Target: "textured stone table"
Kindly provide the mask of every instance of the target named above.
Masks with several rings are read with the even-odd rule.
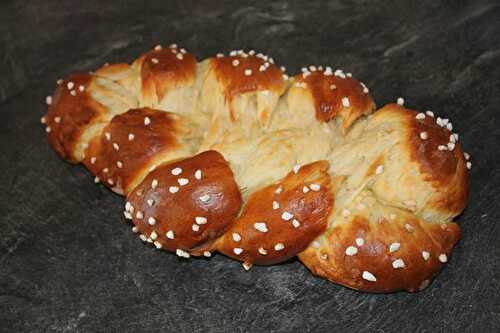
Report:
[[[327,1],[321,2],[243,1],[148,1],[148,5],[123,1],[3,1],[0,5],[0,295],[0,331],[118,332],[158,331],[189,332],[325,332],[500,331],[500,229],[499,219],[500,171],[500,6],[482,1],[398,1]],[[92,70],[106,62],[128,61],[155,44],[180,43],[200,59],[236,48],[254,49],[270,54],[292,74],[307,64],[327,64],[350,71],[369,86],[379,106],[404,95],[409,107],[433,111],[450,118],[473,162],[470,205],[458,219],[464,234],[448,265],[427,290],[417,294],[400,293],[384,295],[364,294],[335,285],[313,276],[297,261],[271,267],[256,267],[246,273],[239,263],[222,257],[186,261],[143,245],[122,220],[122,199],[92,182],[92,176],[82,168],[63,163],[46,143],[39,117],[45,112],[44,98],[54,90],[56,80],[76,70]]]

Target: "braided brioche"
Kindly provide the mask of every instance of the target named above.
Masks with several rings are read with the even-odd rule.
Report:
[[[269,57],[254,52],[232,51],[227,57],[221,54],[198,63],[192,55],[175,45],[165,48],[158,46],[141,56],[130,65],[122,63],[105,66],[92,73],[72,75],[60,82],[53,96],[48,98],[49,110],[43,119],[50,144],[61,157],[73,163],[83,163],[97,179],[113,191],[127,197],[124,214],[143,241],[183,257],[209,256],[216,251],[240,261],[247,270],[254,264],[268,265],[285,261],[296,256],[315,274],[351,288],[372,292],[413,291],[425,288],[447,260],[460,234],[460,229],[452,220],[465,208],[468,195],[469,156],[463,152],[449,120],[434,117],[433,112],[419,113],[397,104],[386,105],[375,113],[375,104],[366,86],[340,70],[311,66],[290,79]]]

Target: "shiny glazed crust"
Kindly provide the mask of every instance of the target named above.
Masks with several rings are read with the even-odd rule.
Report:
[[[268,265],[285,261],[296,256],[315,274],[347,287],[370,292],[415,291],[425,288],[448,260],[460,236],[460,228],[452,221],[467,204],[470,156],[462,151],[459,138],[449,120],[436,117],[431,111],[420,112],[404,108],[402,102],[386,105],[377,111],[367,87],[347,73],[324,66],[309,66],[291,78],[267,56],[253,51],[236,51],[197,62],[193,55],[176,45],[158,46],[142,55],[131,64],[121,63],[104,66],[92,73],[74,74],[59,82],[53,97],[48,96],[49,111],[43,119],[50,144],[61,157],[73,163],[82,162],[96,177],[96,181],[127,197],[124,214],[141,240],[163,250],[174,252],[181,257],[210,256],[216,251],[242,262],[246,270],[255,264]]]

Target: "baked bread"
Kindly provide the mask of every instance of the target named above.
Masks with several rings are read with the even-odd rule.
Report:
[[[313,273],[348,287],[369,292],[416,291],[426,287],[447,260],[460,235],[460,228],[452,221],[465,207],[468,196],[469,157],[462,148],[449,120],[404,108],[400,103],[387,105],[375,112],[375,105],[367,87],[342,71],[320,66],[303,68],[302,73],[290,78],[269,57],[253,52],[234,51],[198,62],[184,49],[173,46],[158,46],[141,56],[130,65],[122,63],[105,66],[92,73],[75,74],[60,82],[53,96],[47,98],[49,111],[41,121],[45,124],[49,142],[61,157],[73,163],[82,163],[96,176],[95,180],[126,197],[124,216],[132,221],[134,230],[143,241],[183,257],[210,256],[215,251],[240,261],[247,270],[254,264],[267,265],[282,262],[297,256]]]

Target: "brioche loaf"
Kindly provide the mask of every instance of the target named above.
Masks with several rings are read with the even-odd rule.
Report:
[[[49,143],[61,157],[72,163],[83,163],[100,183],[126,198],[124,216],[132,221],[134,230],[143,241],[183,257],[210,256],[216,251],[242,262],[246,270],[255,264],[266,265],[282,262],[297,256],[313,273],[344,286],[369,292],[416,291],[426,287],[450,256],[453,247],[460,237],[460,228],[452,221],[466,206],[468,195],[469,156],[464,152],[449,120],[436,117],[433,113],[410,110],[399,104],[388,104],[377,111],[367,87],[347,73],[323,66],[303,68],[301,74],[289,78],[270,58],[260,53],[236,51],[199,62],[183,48],[172,45],[168,47],[158,46],[142,55],[130,65],[122,63],[105,66],[92,73],[74,74],[59,82],[53,97],[48,97],[49,110],[44,119]]]

